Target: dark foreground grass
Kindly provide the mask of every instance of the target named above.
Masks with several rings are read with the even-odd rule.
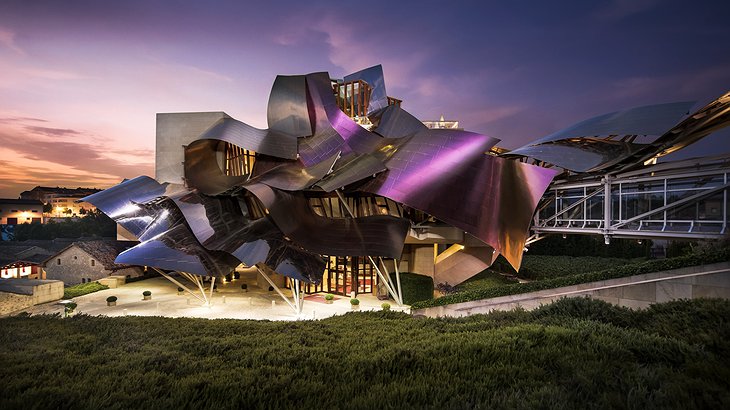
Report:
[[[113,318],[79,316],[68,319],[38,316],[0,319],[0,381],[0,408],[71,408],[75,409],[160,408],[369,408],[461,408],[727,408],[730,404],[730,302],[715,300],[682,301],[660,305],[641,313],[586,299],[567,299],[531,312],[517,311],[456,319],[418,319],[396,312],[353,313],[316,322],[280,322],[133,317]]]

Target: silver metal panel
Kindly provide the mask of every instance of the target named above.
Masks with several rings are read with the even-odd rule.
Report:
[[[567,139],[574,138],[616,135],[648,135],[659,136],[678,123],[682,118],[688,114],[695,102],[677,102],[671,103],[643,106],[601,115],[580,122],[562,130],[539,139],[527,145],[528,146]],[[521,147],[511,152],[518,154]]]
[[[233,176],[225,175],[218,158],[218,152],[223,152],[224,146],[219,140],[200,140],[192,143],[185,148],[185,153],[184,172],[186,185],[190,188],[194,188],[205,194],[212,195],[218,195],[247,180],[248,176]]]
[[[224,112],[203,112],[201,113],[158,113],[156,119],[155,179],[162,183],[184,184],[183,177],[184,147],[199,138],[201,134],[222,118],[229,118]]]
[[[388,106],[387,94],[382,66],[380,65],[376,65],[345,76],[343,81],[348,82],[358,80],[365,80],[371,88],[371,94],[369,102],[368,113],[369,114],[374,111]]]
[[[562,130],[539,139],[504,155],[508,157],[521,156],[534,158],[576,172],[591,172],[607,169],[629,158],[637,152],[646,150],[650,145],[629,143],[604,139],[609,136],[632,136],[641,135],[660,136],[680,121],[692,106],[694,102],[677,102],[639,107],[607,114],[588,119]]]
[[[116,221],[123,227],[138,238],[143,237],[146,230],[152,228],[166,230],[168,226],[155,218],[155,215],[139,204],[152,200],[165,194],[166,185],[161,184],[148,176],[141,176],[125,181],[115,186],[83,198],[83,201],[90,203]]]
[[[331,192],[335,190],[370,177],[387,170],[383,162],[372,155],[366,154],[355,154],[349,158],[338,161],[338,162],[339,168],[315,184],[327,192]],[[339,165],[341,161],[343,165]]]
[[[284,76],[278,75],[275,80],[270,93],[267,113],[267,117],[269,129],[289,136],[300,137],[308,136],[312,134],[312,128],[307,108],[306,87],[305,76],[301,75],[291,76]]]
[[[389,138],[400,138],[412,135],[416,133],[425,131],[427,128],[422,122],[412,115],[398,106],[391,105],[377,111],[368,117],[374,125],[373,131],[381,136]]]
[[[430,130],[415,135],[385,162],[388,170],[362,185],[357,189],[384,196],[425,212],[444,222],[460,228],[480,239],[504,255],[515,268],[519,267],[532,216],[539,200],[557,171],[483,154],[495,143],[495,139],[464,131],[446,130]]]
[[[390,258],[400,258],[405,240],[410,224],[407,220],[386,215],[351,218],[328,218],[317,215],[310,207],[308,199],[300,192],[287,192],[259,183],[253,183],[242,186],[260,200],[268,210],[272,219],[285,235],[298,245],[312,253],[334,256],[380,256]]]
[[[297,159],[297,139],[293,136],[282,133],[275,130],[263,130],[253,127],[242,122],[231,118],[223,118],[199,136],[198,140],[203,140],[207,139],[223,141],[230,143],[244,149],[280,158],[291,159]]]

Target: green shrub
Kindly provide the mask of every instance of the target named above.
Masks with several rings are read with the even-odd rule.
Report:
[[[724,249],[706,253],[700,253],[669,259],[650,260],[645,262],[621,266],[601,271],[561,277],[556,278],[491,288],[470,290],[444,296],[436,299],[426,300],[413,304],[412,308],[417,309],[491,298],[555,288],[624,277],[648,273],[721,262],[730,261],[730,249]]]
[[[71,303],[66,303],[64,306],[66,311],[69,312],[71,312],[75,310],[77,306],[78,305],[74,302],[69,302]]]
[[[177,290],[179,293],[183,292],[184,290],[182,287],[178,287]]]
[[[328,294],[325,295],[324,299],[327,300],[334,300],[334,295],[328,293]]]
[[[381,306],[382,310],[385,311],[390,311],[391,309],[391,305],[388,303],[382,303]]]
[[[115,302],[118,300],[116,296],[110,296],[106,298],[106,301],[110,303]]]
[[[404,304],[411,305],[419,301],[428,300],[433,298],[434,287],[433,278],[428,276],[405,272],[401,272],[400,275],[402,291],[403,301]],[[397,284],[396,280],[395,273],[393,272],[389,274],[394,284]]]
[[[354,306],[356,306],[360,304],[360,303],[359,299],[355,298],[351,298],[353,299],[350,299],[350,304]]]
[[[109,287],[101,284],[97,282],[89,282],[84,284],[80,284],[73,286],[65,288],[64,291],[63,299],[70,299],[102,290],[110,289]]]
[[[150,293],[152,292],[147,290],[142,293],[143,295],[143,296],[147,297],[151,296],[152,293]]]

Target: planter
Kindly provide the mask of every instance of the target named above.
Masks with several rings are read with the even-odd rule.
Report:
[[[354,311],[359,311],[360,309],[360,305],[351,305],[351,309]]]
[[[116,301],[112,302],[107,302],[107,306],[116,306]]]
[[[151,300],[151,295],[149,296],[143,296],[143,300]]]
[[[329,300],[325,299],[325,303],[328,304],[333,304],[333,300]]]

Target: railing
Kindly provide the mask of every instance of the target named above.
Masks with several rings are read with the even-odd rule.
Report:
[[[554,181],[544,196],[532,226],[533,240],[543,234],[569,233],[597,234],[604,235],[607,242],[612,237],[708,239],[720,238],[728,234],[728,216],[730,209],[728,194],[730,187],[730,157],[716,157],[655,165],[639,171],[615,175],[594,176],[577,180]]]

